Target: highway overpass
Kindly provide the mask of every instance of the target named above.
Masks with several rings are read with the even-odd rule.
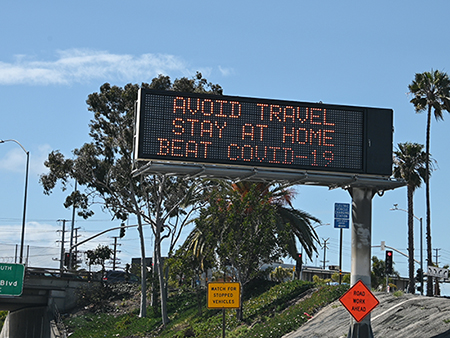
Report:
[[[66,273],[61,274],[59,270],[27,267],[25,270],[25,274],[23,286],[23,293],[19,296],[12,296],[0,295],[0,310],[5,310],[10,311],[0,334],[0,338],[31,338],[64,337],[64,334],[57,329],[58,324],[59,314],[69,311],[75,307],[77,302],[77,296],[76,292],[78,288],[88,286],[100,281],[94,279],[92,275],[87,273],[76,273],[72,274]]]

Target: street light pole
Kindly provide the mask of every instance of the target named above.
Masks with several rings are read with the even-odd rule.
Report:
[[[9,140],[0,140],[0,143],[10,142],[14,142],[20,146],[25,153],[27,157],[26,165],[25,184],[24,198],[23,209],[22,225],[21,234],[21,243],[20,250],[19,263],[23,265],[23,257],[24,241],[25,231],[26,215],[27,193],[28,180],[29,172],[29,152],[23,147],[21,143],[16,140],[12,139],[7,139]]]
[[[413,213],[413,217],[420,221],[420,268],[422,272],[421,275],[421,295],[423,295],[423,291],[424,285],[423,276],[424,272],[423,267],[423,229],[422,218],[416,217]],[[389,210],[395,211],[398,210],[408,213],[408,211],[404,209],[398,208],[398,204],[394,204],[394,207]]]
[[[424,274],[423,267],[423,252],[422,248],[423,238],[423,230],[422,221],[422,217],[418,220],[420,220],[420,257],[421,275],[421,295],[423,295],[424,284],[423,275]]]

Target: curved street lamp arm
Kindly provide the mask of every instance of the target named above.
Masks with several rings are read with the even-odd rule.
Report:
[[[20,146],[24,152],[28,155],[29,153],[23,146],[21,143],[16,140],[12,139],[8,139],[6,140],[0,140],[0,143],[10,142],[14,142]]]

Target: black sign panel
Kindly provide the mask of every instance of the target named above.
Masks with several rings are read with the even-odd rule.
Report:
[[[189,93],[165,92],[141,89],[139,97],[137,124],[137,146],[135,158],[143,160],[160,160],[184,162],[208,163],[260,167],[274,167],[282,169],[302,169],[309,170],[390,175],[392,163],[392,110],[261,99],[225,96],[205,95]],[[370,132],[369,115],[373,118],[376,129]],[[368,157],[369,153],[375,156],[373,162]]]

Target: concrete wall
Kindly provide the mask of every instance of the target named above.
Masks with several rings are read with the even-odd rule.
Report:
[[[34,308],[28,308],[15,311],[9,313],[6,319],[2,330],[0,334],[0,338],[50,338],[50,322],[48,314],[47,307],[38,307]]]

